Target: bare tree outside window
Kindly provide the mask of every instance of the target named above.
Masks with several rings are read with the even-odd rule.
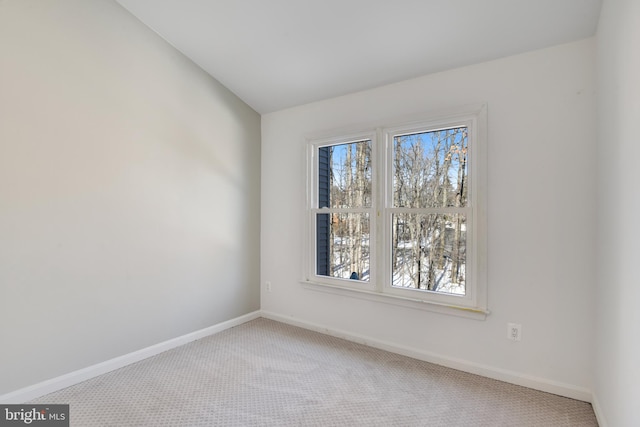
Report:
[[[393,286],[455,294],[465,294],[466,251],[466,217],[459,209],[467,206],[467,148],[468,132],[466,126],[448,129],[395,136],[393,140],[393,208],[392,219],[392,254]]]
[[[358,212],[359,209],[372,207],[372,187],[371,140],[366,140],[322,147],[319,148],[319,157],[327,160],[322,163],[320,174],[326,174],[327,179],[318,181],[319,208],[330,208],[331,213],[318,213],[316,223],[324,225],[317,228],[318,253],[326,251],[326,256],[318,264],[316,274],[339,278],[368,281],[370,276],[370,220],[368,212]]]

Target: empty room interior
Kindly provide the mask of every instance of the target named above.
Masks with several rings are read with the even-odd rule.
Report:
[[[636,0],[339,0],[317,1],[277,0],[0,0],[0,404],[23,404],[197,342],[253,325],[314,334],[385,352],[413,360],[588,404],[601,427],[640,426],[640,290],[637,273],[640,233],[640,140],[636,133],[640,110],[640,2]]]

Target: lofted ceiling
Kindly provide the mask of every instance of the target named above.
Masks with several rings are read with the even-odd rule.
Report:
[[[223,84],[258,112],[265,113],[396,82],[423,75],[586,38],[595,34],[602,0],[117,0],[121,5]]]

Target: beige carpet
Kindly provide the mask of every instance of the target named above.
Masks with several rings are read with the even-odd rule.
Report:
[[[265,319],[258,319],[38,399],[34,403],[69,403],[71,426],[418,426],[598,426],[590,404],[524,388],[446,368]]]

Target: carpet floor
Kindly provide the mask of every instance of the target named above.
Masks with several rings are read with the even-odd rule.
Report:
[[[69,404],[71,425],[81,427],[104,426],[440,426],[574,426],[579,427],[598,426],[590,404],[458,371],[266,319],[260,318],[40,398],[30,403]]]

